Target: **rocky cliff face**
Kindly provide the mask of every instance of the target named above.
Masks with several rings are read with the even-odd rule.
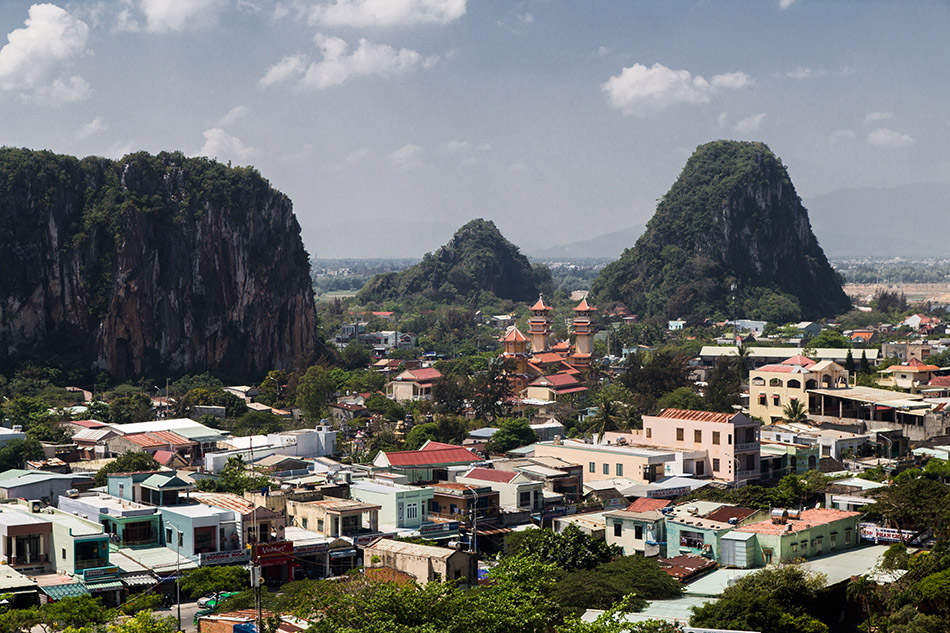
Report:
[[[180,370],[218,370],[235,376],[289,365],[313,347],[316,321],[308,262],[290,200],[250,168],[232,168],[201,158],[186,158],[180,154],[132,154],[116,162],[98,158],[77,159],[53,154],[4,148],[0,154],[0,358],[35,352],[75,352],[87,365],[102,368],[120,378],[168,368]]]
[[[830,266],[811,229],[808,216],[781,161],[762,143],[717,141],[699,147],[687,163],[678,179],[661,201],[643,236],[617,261],[605,267],[593,287],[603,301],[620,301],[646,317],[671,318],[684,317],[692,321],[733,314],[732,283],[736,282],[735,309],[739,316],[782,322],[831,316],[847,310],[850,305],[837,274]]]

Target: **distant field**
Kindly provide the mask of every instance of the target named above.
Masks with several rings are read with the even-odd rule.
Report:
[[[357,291],[329,291],[316,297],[316,302],[329,302],[335,299],[342,299],[354,297],[357,293]]]
[[[869,300],[878,292],[884,290],[891,292],[904,293],[908,301],[914,302],[929,301],[941,303],[950,302],[950,283],[898,283],[894,284],[845,284],[844,289],[849,296],[860,300]]]

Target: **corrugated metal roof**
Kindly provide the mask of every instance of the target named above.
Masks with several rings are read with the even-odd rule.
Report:
[[[698,411],[684,410],[668,408],[662,411],[657,417],[664,418],[707,422],[728,423],[734,418],[736,414],[711,412],[707,411]]]
[[[385,452],[386,458],[392,466],[422,466],[471,463],[481,461],[481,459],[470,451],[461,447],[450,449],[441,449],[421,451],[407,451]]]
[[[81,583],[68,583],[70,584],[51,585],[40,588],[50,599],[57,601],[67,597],[74,597],[89,596],[90,592]]]

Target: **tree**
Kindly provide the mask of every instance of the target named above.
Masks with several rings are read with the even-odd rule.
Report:
[[[801,631],[812,633],[825,633],[830,629],[813,615],[820,610],[819,596],[824,584],[823,576],[810,574],[798,567],[792,566],[779,566],[767,568],[743,577],[734,585],[726,588],[717,600],[695,608],[689,624],[694,627],[732,629],[782,633],[797,633]]]
[[[327,405],[336,388],[335,382],[326,368],[318,364],[310,367],[300,379],[297,388],[297,405],[302,409],[308,420],[314,422],[320,420],[325,414]]]
[[[686,356],[669,350],[661,350],[648,357],[645,362],[642,354],[629,354],[626,363],[626,371],[622,379],[623,384],[633,395],[633,405],[640,414],[649,414],[655,410],[656,401],[665,394],[678,388],[690,385]]]
[[[492,436],[486,446],[486,450],[490,453],[501,453],[537,442],[537,435],[530,427],[526,419],[521,418],[504,420],[499,424],[499,428]]]
[[[735,411],[735,406],[740,403],[740,383],[734,362],[724,358],[720,358],[709,376],[704,396],[704,405],[707,410],[712,411],[731,413]]]
[[[656,407],[657,411],[661,411],[665,409],[670,408],[685,410],[703,410],[704,406],[703,398],[699,395],[690,387],[680,387],[662,396],[657,402]]]
[[[173,616],[156,616],[153,612],[146,610],[137,612],[134,616],[123,621],[115,621],[110,624],[109,633],[174,633],[178,630],[177,619]]]
[[[600,564],[608,562],[620,554],[620,549],[613,545],[609,545],[603,540],[586,534],[574,525],[570,525],[559,534],[549,529],[535,529],[511,533],[505,540],[506,551],[511,555],[516,556],[524,554],[534,556],[544,563],[550,563],[566,571],[581,569],[592,569]]]
[[[508,401],[513,394],[508,375],[512,368],[512,363],[501,357],[497,357],[489,361],[487,371],[476,379],[474,390],[474,409],[477,417],[491,421],[506,415],[509,408]]]
[[[114,424],[121,424],[147,421],[152,419],[152,405],[151,400],[145,393],[131,393],[127,395],[114,398],[109,404],[109,411],[110,421]]]
[[[207,566],[185,571],[181,579],[181,590],[194,598],[203,596],[223,591],[231,591],[235,592],[243,590],[249,587],[249,574],[245,568],[238,566]]]
[[[602,394],[597,401],[598,411],[592,420],[588,430],[596,435],[600,436],[609,431],[619,431],[626,428],[626,420],[623,415],[622,405],[609,397],[604,397]]]
[[[248,490],[261,489],[270,486],[270,480],[266,477],[256,475],[249,471],[243,459],[239,454],[228,458],[217,479],[202,479],[196,482],[196,486],[202,491],[215,492],[228,492],[241,495]]]
[[[862,350],[862,353],[859,365],[858,372],[861,375],[870,375],[871,371],[869,362],[867,358],[866,350]]]
[[[655,559],[634,555],[620,557],[610,562],[604,563],[591,570],[579,570],[566,574],[559,580],[554,596],[562,606],[579,611],[587,609],[609,609],[626,596],[634,596],[636,600],[626,605],[632,610],[641,610],[648,600],[676,597],[682,593],[682,584],[667,573]]]
[[[849,348],[846,356],[845,363],[845,369],[849,372],[849,376],[853,376],[856,371],[856,364],[854,359],[852,350]]]
[[[279,417],[269,411],[263,411],[249,410],[234,421],[227,424],[228,428],[234,435],[241,436],[256,434],[266,434],[278,432],[284,429],[284,421]]]
[[[100,469],[96,474],[94,481],[94,486],[105,486],[108,482],[107,478],[109,473],[152,471],[160,468],[160,464],[156,461],[152,455],[142,452],[128,451]]]
[[[40,607],[40,622],[49,630],[61,631],[68,628],[74,629],[106,623],[113,616],[103,604],[101,599],[86,595],[77,597],[65,597],[54,602],[50,602]]]
[[[808,411],[799,399],[792,399],[783,408],[783,415],[785,420],[791,423],[806,423],[808,420]]]
[[[44,458],[45,454],[42,446],[38,440],[28,438],[26,439],[16,439],[7,441],[0,449],[0,472],[12,469],[24,468],[26,460],[40,460]]]
[[[434,381],[432,388],[432,397],[438,411],[443,413],[460,414],[465,410],[468,401],[472,396],[472,389],[468,377],[452,374],[442,376]]]
[[[437,425],[433,422],[414,425],[406,435],[404,442],[406,450],[417,450],[429,440],[436,440],[436,433]]]
[[[824,329],[816,336],[809,341],[808,346],[813,349],[824,348],[852,348],[851,341],[837,330],[829,329]]]

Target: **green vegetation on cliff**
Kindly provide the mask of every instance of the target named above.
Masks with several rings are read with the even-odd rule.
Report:
[[[847,310],[851,304],[841,288],[841,280],[829,264],[810,227],[808,217],[781,161],[761,142],[715,141],[699,147],[687,162],[677,181],[661,200],[643,235],[619,259],[604,268],[592,288],[602,304],[619,301],[644,318],[685,318],[693,323],[717,315],[730,317],[735,309],[739,316],[782,322],[836,315]],[[736,286],[734,305],[731,284]]]
[[[405,270],[376,276],[356,296],[360,303],[394,301],[405,302],[420,298],[443,303],[484,303],[481,293],[489,293],[500,299],[527,301],[534,299],[550,282],[550,273],[545,267],[533,267],[519,249],[502,235],[493,222],[477,218],[460,228],[448,243],[434,253],[427,253],[420,263]]]

